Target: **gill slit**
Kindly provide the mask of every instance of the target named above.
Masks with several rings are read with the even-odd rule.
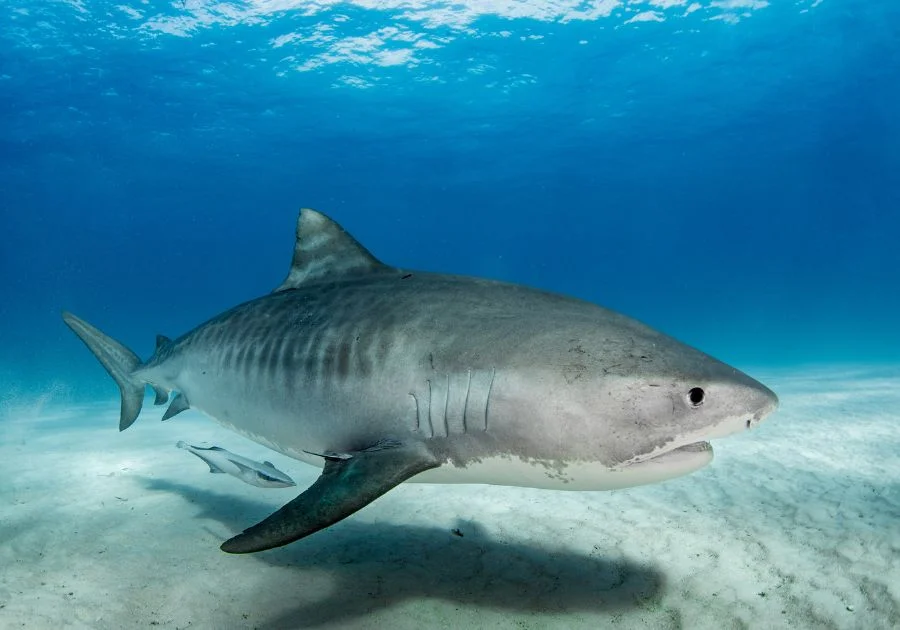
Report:
[[[495,378],[496,372],[496,368],[492,368],[491,378],[485,403],[484,422],[484,431],[487,432],[489,428],[489,413],[490,399]]]
[[[472,371],[470,368],[467,372],[468,376],[467,379],[467,383],[465,395],[465,399],[463,407],[462,426],[463,434],[467,433],[467,408],[469,399],[471,383],[472,375]]]
[[[448,413],[448,409],[450,393],[450,376],[448,372],[446,379],[447,380],[445,394],[445,403],[443,413],[443,419],[445,432],[445,436],[448,437],[450,436],[450,431]]]

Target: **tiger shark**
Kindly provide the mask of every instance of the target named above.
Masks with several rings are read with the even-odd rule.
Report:
[[[175,391],[163,420],[192,407],[232,430],[285,455],[322,468],[322,474],[309,488],[276,512],[220,545],[228,553],[258,552],[291,543],[346,518],[404,481],[503,485],[568,490],[608,490],[662,481],[698,470],[713,459],[709,441],[752,428],[777,408],[778,399],[770,389],[738,370],[633,319],[588,302],[514,284],[485,279],[405,270],[382,263],[332,219],[312,209],[300,210],[291,268],[284,282],[271,293],[236,306],[174,340],[159,336],[155,353],[146,361],[75,315],[63,313],[64,322],[81,338],[117,383],[121,393],[120,431],[132,426],[141,411],[145,386],[151,386],[160,405]]]

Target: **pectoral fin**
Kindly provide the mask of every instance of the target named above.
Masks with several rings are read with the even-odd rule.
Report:
[[[384,442],[362,451],[356,451],[347,459],[327,458],[322,473],[315,483],[295,499],[264,520],[222,544],[220,549],[229,553],[248,553],[279,547],[309,535],[341,520],[362,508],[404,481],[423,471],[438,467],[440,462],[421,441],[408,444],[396,442]]]

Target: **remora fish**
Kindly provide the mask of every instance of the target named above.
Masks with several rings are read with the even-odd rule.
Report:
[[[765,386],[732,367],[621,314],[582,301],[521,286],[482,279],[401,270],[382,263],[331,219],[306,209],[300,215],[292,266],[286,280],[272,293],[226,311],[172,342],[162,336],[148,362],[69,312],[62,317],[116,380],[122,395],[120,431],[130,426],[140,413],[145,383],[153,386],[161,403],[172,389],[178,392],[164,418],[190,407],[202,411],[229,428],[290,457],[325,468],[316,482],[286,506],[221,545],[227,553],[255,552],[293,542],[345,518],[404,481],[479,483],[577,490],[613,489],[656,482],[695,471],[711,461],[713,452],[707,441],[751,428],[777,408],[777,396]]]
[[[236,454],[217,446],[206,448],[193,446],[179,440],[176,445],[179,448],[184,449],[195,455],[206,463],[210,469],[209,473],[227,473],[251,485],[267,488],[279,488],[295,486],[295,482],[287,475],[279,470],[270,461],[258,462]]]

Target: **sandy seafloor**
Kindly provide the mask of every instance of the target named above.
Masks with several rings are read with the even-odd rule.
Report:
[[[304,487],[315,480],[318,470],[269,451],[190,411],[161,424],[161,409],[147,406],[134,428],[117,432],[118,400],[90,406],[66,406],[53,397],[5,399],[0,426],[0,627],[5,628],[635,628],[900,628],[900,367],[817,368],[751,372],[779,392],[783,407],[758,429],[714,442],[716,461],[698,473],[661,484],[612,492],[578,493],[499,487],[404,484],[345,521],[285,548],[248,556],[227,555],[217,548],[225,538],[262,518],[295,496],[297,489],[257,489],[226,475],[210,475],[202,461],[174,446],[177,440],[220,445],[243,455],[272,461]]]

